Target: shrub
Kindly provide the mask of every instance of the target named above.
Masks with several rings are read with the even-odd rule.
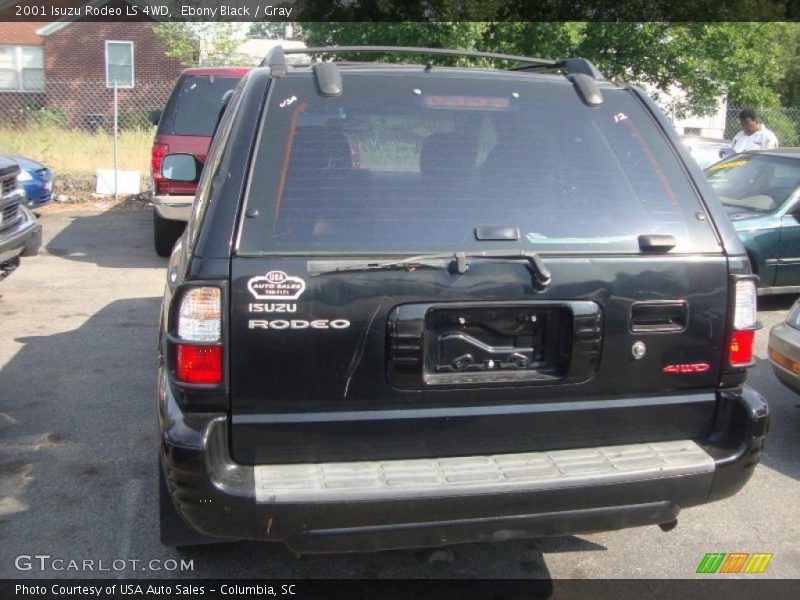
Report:
[[[55,108],[42,108],[38,110],[31,111],[30,124],[35,127],[53,127],[64,128],[67,124],[67,115],[63,110]]]

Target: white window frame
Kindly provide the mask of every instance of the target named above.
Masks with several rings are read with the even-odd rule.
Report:
[[[114,87],[113,83],[109,80],[109,71],[108,52],[109,44],[129,44],[131,51],[131,85],[121,85],[117,84],[117,89],[132,89],[135,84],[135,62],[134,43],[133,41],[119,40],[105,40],[105,71],[106,87],[110,89]]]
[[[0,93],[45,93],[46,80],[44,62],[44,51],[43,47],[29,44],[6,44],[0,43],[0,45],[12,48],[14,53],[15,63],[14,67],[17,75],[17,88],[0,88]],[[41,70],[43,75],[43,86],[39,89],[25,89],[24,84],[23,70],[25,70],[23,64],[23,49],[30,48],[40,49],[42,53],[42,66]]]

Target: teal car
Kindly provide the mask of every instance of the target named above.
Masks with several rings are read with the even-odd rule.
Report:
[[[760,276],[759,295],[800,292],[800,148],[780,148],[774,150],[739,153],[709,167],[705,171],[712,186],[716,191],[749,255],[754,272]]]

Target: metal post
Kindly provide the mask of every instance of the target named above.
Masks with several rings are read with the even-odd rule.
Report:
[[[118,150],[117,146],[118,142],[118,107],[117,82],[114,81],[113,95],[114,105],[113,128],[113,149],[114,171],[114,199],[118,200]]]

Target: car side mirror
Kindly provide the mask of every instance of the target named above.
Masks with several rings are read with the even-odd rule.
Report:
[[[149,118],[152,124],[156,126],[159,124],[161,116],[162,116],[162,110],[160,109],[156,109],[158,110],[153,110],[149,112]]]
[[[164,178],[171,181],[191,183],[197,183],[202,169],[202,164],[193,155],[186,153],[167,154],[162,160],[161,169],[161,173]]]

